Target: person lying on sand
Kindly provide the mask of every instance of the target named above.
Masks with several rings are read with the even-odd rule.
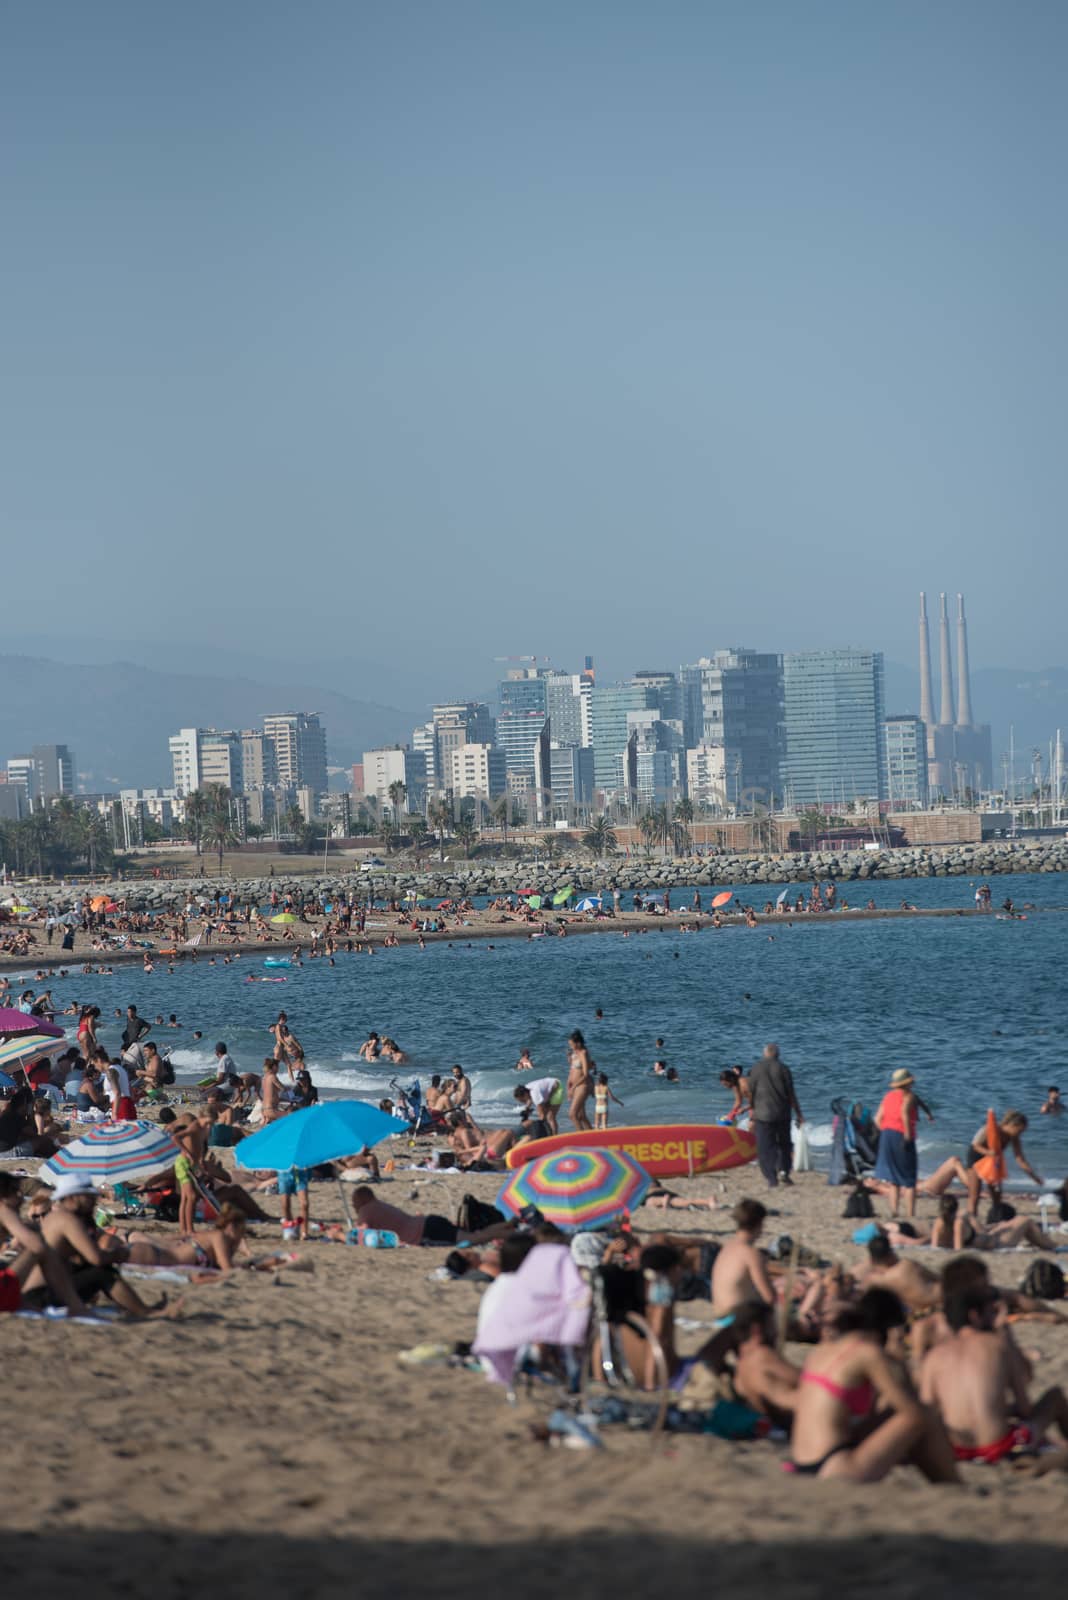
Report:
[[[224,1205],[211,1228],[197,1231],[188,1237],[166,1244],[142,1232],[131,1231],[117,1236],[127,1247],[127,1260],[135,1265],[192,1267],[226,1274],[235,1269],[237,1255],[251,1255],[245,1236],[248,1221],[243,1213],[231,1205]]]
[[[941,1201],[939,1215],[932,1228],[930,1243],[932,1247],[959,1251],[973,1249],[984,1251],[1016,1249],[1027,1245],[1039,1250],[1053,1252],[1057,1247],[1057,1241],[1045,1234],[1032,1218],[1016,1217],[982,1227],[970,1216],[959,1214],[957,1198],[946,1194]]]
[[[887,1236],[881,1232],[868,1243],[869,1262],[857,1276],[865,1286],[876,1286],[892,1292],[913,1312],[927,1312],[941,1303],[941,1282],[937,1274],[917,1261],[903,1260],[896,1254]]]
[[[437,1214],[411,1214],[377,1199],[373,1191],[365,1185],[353,1190],[352,1205],[357,1227],[385,1230],[395,1232],[402,1244],[413,1246],[425,1244],[455,1246],[462,1238],[471,1246],[506,1236],[517,1226],[513,1221],[503,1222],[475,1232],[462,1232],[454,1223]]]
[[[1068,1401],[1060,1387],[1050,1389],[1032,1403],[1018,1366],[1010,1360],[996,1323],[999,1307],[998,1292],[988,1285],[976,1284],[947,1294],[943,1312],[951,1332],[926,1355],[921,1372],[921,1398],[938,1409],[946,1424],[956,1460],[994,1464],[1019,1451],[1035,1451],[1052,1425],[1057,1427],[1063,1439],[1068,1440]]]

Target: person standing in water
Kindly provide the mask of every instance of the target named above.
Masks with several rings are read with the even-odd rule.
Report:
[[[594,1064],[590,1058],[583,1034],[576,1029],[569,1037],[569,1070],[567,1084],[569,1115],[574,1126],[581,1131],[591,1131],[591,1124],[585,1108],[593,1091],[594,1083],[593,1077]]]

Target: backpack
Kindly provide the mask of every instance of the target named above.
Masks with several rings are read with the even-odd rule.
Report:
[[[504,1215],[493,1206],[470,1194],[465,1194],[457,1208],[456,1225],[461,1234],[475,1233],[505,1220]]]
[[[168,1192],[161,1195],[155,1204],[155,1216],[157,1221],[168,1223],[176,1223],[179,1219],[179,1199],[176,1193]]]
[[[842,1216],[849,1219],[870,1218],[875,1215],[874,1207],[870,1196],[867,1191],[858,1186],[848,1198]]]
[[[1065,1275],[1058,1265],[1047,1260],[1039,1259],[1032,1263],[1021,1286],[1021,1292],[1031,1297],[1046,1301],[1065,1299]]]

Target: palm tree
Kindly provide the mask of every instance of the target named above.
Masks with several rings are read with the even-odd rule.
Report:
[[[600,813],[591,823],[582,840],[583,845],[591,855],[603,856],[615,853],[617,846],[617,835],[605,815]]]
[[[502,827],[504,842],[507,846],[508,834],[508,829],[512,804],[511,797],[506,794],[500,797],[493,807],[491,813],[494,819]]]
[[[210,812],[205,826],[204,837],[209,846],[217,851],[219,875],[222,873],[224,851],[240,842],[239,837],[234,827],[229,808],[220,806]]]
[[[688,797],[683,797],[676,801],[673,810],[673,832],[676,850],[688,850],[692,847],[691,827],[694,819],[693,803]]]
[[[647,811],[639,817],[637,827],[647,848],[651,850],[653,845],[660,835],[660,823],[655,811]]]
[[[204,792],[199,789],[192,792],[186,797],[184,806],[186,834],[194,842],[197,856],[201,854],[201,837],[204,825],[207,819],[209,807],[207,798]]]
[[[452,808],[447,800],[441,798],[429,803],[427,809],[428,824],[438,831],[439,862],[444,863],[444,850],[446,834],[453,822]]]
[[[540,847],[547,858],[551,861],[560,849],[561,842],[559,834],[550,831],[542,835],[539,841]]]
[[[472,847],[479,836],[479,831],[474,822],[465,817],[461,817],[455,824],[453,828],[454,835],[459,843],[463,846],[466,856],[470,857]]]
[[[407,794],[407,785],[400,779],[392,781],[388,788],[388,792],[392,808],[394,824],[399,822],[402,806]]]

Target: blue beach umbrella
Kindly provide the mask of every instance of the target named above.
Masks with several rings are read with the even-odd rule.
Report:
[[[363,1101],[332,1101],[291,1113],[242,1141],[235,1150],[237,1164],[247,1168],[286,1171],[292,1168],[306,1169],[351,1155],[391,1135],[404,1131],[397,1119]]]
[[[575,909],[581,912],[585,912],[602,909],[602,896],[598,894],[594,896],[588,896],[582,899],[577,905]]]
[[[0,1070],[0,1090],[8,1091],[16,1088],[16,1081]]]

